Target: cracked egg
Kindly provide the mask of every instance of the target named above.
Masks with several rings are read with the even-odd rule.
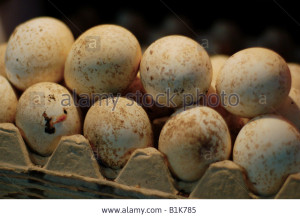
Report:
[[[79,109],[75,105],[72,97],[68,90],[62,86],[55,83],[44,82],[42,83],[38,83],[28,88],[21,96],[17,107],[16,124],[25,140],[31,149],[41,155],[46,156],[50,155],[55,149],[61,137],[81,133],[81,121]]]

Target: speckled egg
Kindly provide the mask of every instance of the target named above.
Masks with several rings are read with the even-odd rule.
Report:
[[[149,46],[143,55],[140,67],[141,79],[146,92],[153,96],[158,103],[169,107],[178,107],[183,105],[184,99],[184,94],[189,94],[189,97],[193,97],[194,100],[188,99],[189,102],[196,102],[199,98],[197,95],[197,89],[199,94],[206,94],[210,86],[212,78],[212,69],[210,60],[208,55],[202,46],[195,41],[187,37],[174,35],[161,38]],[[172,99],[173,103],[168,101],[168,97],[175,97]]]
[[[0,75],[0,101],[1,105],[0,112],[0,123],[6,123],[4,122],[13,123],[15,120],[15,118],[17,106],[18,101],[17,96],[13,88],[6,78]]]
[[[122,95],[127,97],[128,98],[132,98],[136,101],[140,101],[138,102],[141,103],[142,103],[143,96],[145,93],[145,91],[141,82],[140,76],[140,72],[138,72],[137,75],[130,85],[129,85],[123,93]],[[137,98],[137,94],[139,94],[138,96]],[[138,99],[139,97],[139,100]]]
[[[177,114],[166,122],[162,130],[159,139],[159,150],[164,153],[168,161],[169,167],[172,173],[178,178],[185,181],[194,181],[199,180],[210,164],[214,162],[229,159],[231,151],[231,140],[228,128],[222,116],[214,110],[208,107],[195,107]]]
[[[9,81],[16,87],[21,90],[24,90],[35,83],[42,82],[58,82],[63,79],[64,64],[70,48],[74,41],[73,35],[67,26],[57,19],[49,17],[38,17],[30,20],[17,26],[16,28],[10,37],[8,43],[5,58],[6,71]]]
[[[287,98],[291,87],[291,75],[288,67],[284,59],[274,52],[268,49],[262,48],[250,48],[238,52],[229,58],[224,65],[217,78],[216,87],[218,95],[224,97],[223,105],[230,113],[243,117],[250,118],[259,115],[272,112]]]
[[[28,88],[21,96],[17,107],[16,124],[24,138],[32,150],[43,156],[48,156],[54,151],[61,137],[81,133],[81,118],[79,110],[76,106],[71,95],[67,89],[62,86],[55,83],[47,82],[41,82],[43,83],[38,83]]]
[[[5,53],[7,45],[7,43],[2,43],[4,44],[0,44],[0,75],[6,77],[5,62],[4,64],[5,57]]]
[[[116,169],[123,167],[126,163],[133,151],[138,148],[143,148],[153,146],[153,137],[151,125],[147,115],[143,108],[133,101],[122,97],[115,97],[114,100],[111,98],[99,100],[89,109],[84,122],[84,136],[89,140],[91,145],[99,160],[108,167]]]
[[[133,34],[126,29],[122,27],[114,25],[99,25],[88,30],[81,35],[74,43],[66,61],[65,68],[65,80],[66,84],[70,89],[75,90],[79,94],[85,93],[90,95],[93,93],[110,93],[114,94],[121,93],[132,83],[138,71],[141,58],[141,48],[138,41]]]
[[[216,86],[215,88],[216,81],[218,74],[222,67],[225,63],[229,57],[230,56],[224,55],[215,55],[210,57],[213,72],[212,77],[211,85],[208,92],[208,95],[212,94],[216,94]]]
[[[281,115],[285,118],[289,120],[291,122],[300,130],[300,90],[293,88],[291,88],[289,95],[289,96],[284,102],[274,113]]]
[[[288,66],[290,70],[292,81],[291,86],[292,88],[299,89],[300,91],[300,65],[295,63],[288,63]]]
[[[300,132],[291,124],[279,116],[271,115],[265,115],[263,116],[259,116],[253,119],[243,127],[238,136],[234,145],[233,154],[233,161],[241,166],[245,168],[250,182],[250,186],[254,193],[261,195],[268,196],[275,194],[280,188],[289,174],[300,172]]]
[[[231,135],[231,140],[234,141],[239,132],[242,128],[249,120],[248,118],[242,118],[238,116],[232,114],[227,111],[222,107],[220,106],[219,106],[212,108],[216,111],[221,115],[227,124],[229,130]],[[191,105],[179,108],[175,110],[175,112],[169,117],[173,117],[178,114],[189,109],[191,109],[197,107],[202,106],[204,105],[199,105],[193,104],[195,105]]]

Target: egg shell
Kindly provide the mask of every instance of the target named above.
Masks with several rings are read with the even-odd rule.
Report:
[[[229,56],[219,54],[221,55],[215,55],[210,57],[211,62],[212,66],[212,73],[213,71],[211,85],[210,87],[207,95],[214,94],[216,94],[216,88],[215,86],[217,77],[222,67],[225,63],[229,57]]]
[[[143,55],[140,67],[141,79],[143,85],[147,93],[151,94],[158,103],[171,107],[178,107],[183,105],[183,100],[184,94],[188,94],[192,95],[194,103],[198,99],[197,94],[197,88],[199,94],[206,94],[210,86],[212,78],[212,69],[208,54],[200,44],[193,40],[183,36],[173,35],[159,39],[149,46]],[[176,94],[173,100],[176,106],[175,106],[167,101],[167,91],[169,88],[170,97]],[[157,97],[161,94],[164,94],[164,96]]]
[[[93,93],[110,93],[114,94],[121,93],[130,85],[136,76],[141,58],[141,48],[138,41],[133,34],[124,28],[116,25],[99,25],[88,30],[81,35],[74,43],[67,58],[65,68],[65,82],[69,89],[75,89],[78,94],[85,93],[89,95]]]
[[[6,77],[5,62],[4,64],[5,57],[5,53],[7,45],[7,43],[2,43],[4,44],[0,44],[0,75]]]
[[[16,111],[17,107],[18,99],[16,94],[13,88],[6,78],[1,75],[0,76],[0,101],[1,105],[0,112],[0,123],[5,123],[5,122],[9,123],[13,123],[15,120]]]
[[[171,172],[178,178],[185,181],[194,181],[199,180],[210,164],[214,162],[229,159],[231,151],[231,140],[229,131],[225,121],[216,111],[208,107],[196,107],[179,113],[167,121],[162,130],[159,139],[159,150],[166,155]]]
[[[156,105],[155,100],[154,100],[149,96],[147,96],[147,94],[142,84],[140,77],[140,72],[138,72],[137,76],[127,89],[123,92],[123,96],[124,96],[129,99],[132,99],[142,106],[147,113],[148,116],[150,120],[161,117],[168,116],[173,112],[172,109],[169,108]]]
[[[219,113],[222,116],[226,123],[230,132],[232,142],[233,141],[234,141],[239,132],[242,128],[249,120],[248,118],[242,118],[238,116],[232,114],[227,111],[222,107],[221,106],[217,106],[212,108],[213,109]],[[173,117],[181,112],[186,111],[186,110],[201,106],[205,106],[203,105],[199,105],[193,104],[195,105],[190,105],[185,107],[177,108],[173,114],[169,117]]]
[[[300,90],[293,88],[291,88],[290,92],[288,97],[284,102],[274,113],[278,114],[289,120],[291,122],[300,130]]]
[[[64,64],[68,53],[74,41],[72,33],[66,25],[57,19],[49,17],[39,17],[30,20],[17,26],[16,28],[10,37],[8,43],[5,58],[6,72],[9,80],[14,86],[21,90],[24,90],[35,83],[42,82],[58,82],[63,79]]]
[[[135,100],[137,102],[142,104],[143,100],[143,95],[146,93],[141,82],[140,75],[139,71],[137,75],[135,78],[132,82],[123,93],[122,95],[127,97],[127,98]],[[142,94],[138,96],[140,97],[137,97],[137,94]]]
[[[140,76],[140,72],[138,72],[135,78],[129,86],[124,92],[123,94],[125,95],[129,93],[137,93],[135,92],[139,91],[144,94],[145,92],[145,91],[141,82]]]
[[[17,107],[16,124],[24,138],[32,150],[43,156],[48,156],[54,151],[61,137],[81,133],[81,121],[79,109],[75,105],[72,97],[68,90],[62,86],[55,83],[47,82],[41,82],[43,83],[38,83],[28,88],[21,96]]]
[[[292,80],[291,85],[291,87],[296,89],[300,90],[300,65],[296,63],[288,63],[288,66],[290,70]]]
[[[259,115],[272,112],[279,107],[288,96],[291,86],[291,75],[288,67],[285,61],[276,53],[268,49],[262,48],[250,48],[238,52],[229,58],[224,65],[217,78],[216,86],[217,92],[220,97],[222,93],[225,94],[224,107],[233,114],[243,117],[250,118]],[[230,104],[228,98],[229,96],[233,97]],[[236,96],[240,97],[237,100]],[[235,94],[234,96],[230,95]]]
[[[123,167],[126,163],[133,151],[138,148],[143,148],[153,146],[153,137],[151,125],[147,115],[143,108],[133,101],[122,97],[115,97],[113,102],[112,98],[104,99],[98,101],[89,109],[84,122],[84,136],[90,141],[91,145],[99,160],[105,165],[115,169]]]
[[[254,193],[265,196],[270,196],[276,193],[280,188],[289,174],[300,172],[300,133],[293,125],[281,117],[274,115],[263,115],[253,119],[243,127],[238,135],[234,145],[233,154],[233,161],[241,166],[246,170],[248,178],[250,182],[250,187]]]

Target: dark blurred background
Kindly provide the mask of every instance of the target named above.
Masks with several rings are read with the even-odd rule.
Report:
[[[155,0],[149,1],[99,1],[86,0],[82,1],[60,0],[0,0],[0,41],[6,41],[16,25],[36,16],[52,16],[61,19],[69,26],[76,37],[89,28],[99,24],[110,23],[122,25],[134,33],[144,48],[160,37],[172,34],[180,34],[188,36],[196,40],[205,47],[210,54],[226,54],[230,55],[243,48],[255,46],[263,46],[274,50],[280,54],[289,62],[300,62],[300,15],[297,1],[270,0],[262,1],[192,1],[188,0],[180,1]]]

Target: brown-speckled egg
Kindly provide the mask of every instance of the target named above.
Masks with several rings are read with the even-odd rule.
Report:
[[[299,89],[291,88],[290,92],[288,97],[284,102],[274,113],[281,115],[285,118],[289,120],[291,122],[300,130],[300,91]]]
[[[199,98],[197,95],[197,89],[199,94],[206,94],[210,86],[212,78],[212,69],[210,60],[208,55],[202,46],[195,41],[187,37],[174,35],[161,38],[149,46],[143,55],[140,67],[141,79],[146,92],[153,96],[158,103],[169,107],[178,107],[183,105],[185,93],[194,98],[190,101],[196,102]],[[175,95],[172,100],[174,103],[168,102],[167,94],[171,97]]]
[[[5,57],[5,53],[7,45],[7,43],[2,43],[4,44],[0,44],[0,75],[6,77],[5,62],[4,64]]]
[[[268,49],[262,48],[250,48],[238,52],[229,58],[224,65],[217,78],[216,87],[218,95],[224,97],[224,107],[233,114],[243,117],[248,117],[248,118],[267,113],[273,112],[288,96],[291,86],[291,75],[288,67],[284,59],[274,52]]]
[[[16,110],[18,101],[17,96],[13,88],[6,78],[1,75],[0,76],[0,101],[1,105],[0,112],[0,123],[8,122],[13,123],[15,120]]]
[[[227,111],[222,107],[220,106],[219,106],[212,108],[216,111],[221,115],[227,124],[228,127],[231,135],[231,140],[234,141],[239,132],[242,128],[249,120],[248,118],[242,118],[238,116],[232,114]],[[193,104],[195,105],[191,105],[184,107],[179,108],[175,110],[175,112],[169,117],[173,117],[178,114],[189,109],[201,106],[203,106],[204,105],[199,105]]]
[[[65,80],[66,84],[70,89],[75,90],[79,94],[85,93],[89,95],[93,93],[110,93],[114,94],[121,93],[129,86],[136,76],[141,58],[141,48],[138,41],[133,34],[124,28],[116,25],[99,25],[88,30],[81,35],[74,43],[67,58],[65,68]]]
[[[275,194],[280,188],[289,174],[300,172],[300,133],[295,127],[280,116],[270,115],[266,115],[262,116],[259,116],[253,119],[242,128],[235,142],[233,152],[233,161],[241,166],[245,168],[253,192],[262,195],[267,196]]]
[[[215,56],[211,56],[210,58],[212,66],[212,69],[213,71],[211,84],[208,93],[208,95],[212,94],[216,94],[216,89],[215,87],[216,81],[218,74],[222,67],[225,63],[229,57],[230,56],[224,55],[213,55]]]
[[[177,114],[167,121],[162,130],[159,139],[159,150],[164,153],[167,158],[170,169],[175,176],[180,179],[186,181],[195,181],[201,177],[211,163],[224,160],[229,159],[231,151],[231,140],[229,131],[225,121],[219,113],[208,107],[195,107]]]
[[[290,70],[292,80],[291,87],[297,89],[299,89],[300,91],[300,64],[294,63],[288,63],[288,66]]]
[[[129,85],[123,93],[122,95],[128,97],[126,98],[132,99],[142,104],[143,102],[143,96],[145,93],[145,91],[141,82],[140,76],[140,72],[138,72],[137,75],[130,85]]]
[[[114,97],[114,101],[112,98],[104,99],[98,101],[89,109],[84,122],[84,136],[90,141],[91,145],[99,160],[108,167],[117,169],[123,167],[126,163],[133,151],[138,148],[143,148],[153,146],[153,137],[151,125],[147,115],[143,108],[133,101],[122,97]]]
[[[38,83],[28,88],[21,96],[17,107],[16,124],[24,138],[32,150],[43,156],[48,156],[54,151],[61,137],[81,133],[81,118],[80,113],[74,102],[72,97],[68,90],[64,87],[55,83],[47,82],[41,82],[43,83]]]
[[[16,87],[21,90],[24,90],[35,83],[42,82],[58,82],[63,79],[64,65],[65,61],[70,48],[74,41],[73,35],[68,27],[62,22],[54,18],[48,17],[38,17],[30,20],[17,26],[16,28],[10,37],[8,43],[5,58],[6,71],[9,81]]]

